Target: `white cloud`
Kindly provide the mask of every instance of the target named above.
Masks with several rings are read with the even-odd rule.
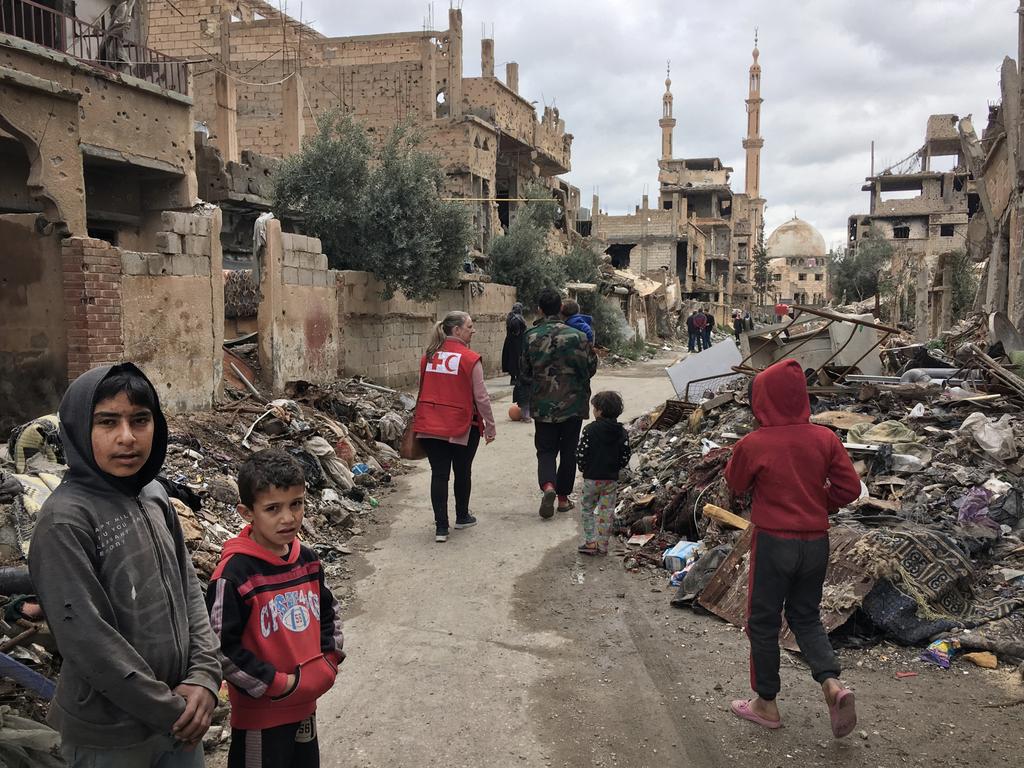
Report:
[[[674,141],[677,156],[718,156],[734,168],[733,189],[742,190],[744,161],[740,142],[746,130],[745,100],[754,26],[760,28],[763,110],[762,195],[768,200],[767,226],[777,226],[795,213],[820,229],[829,245],[844,241],[847,215],[867,211],[868,197],[860,188],[869,170],[869,146],[876,141],[876,170],[905,157],[921,145],[929,113],[973,114],[979,130],[986,123],[988,103],[999,99],[999,69],[1004,55],[1017,56],[1017,0],[664,0],[565,2],[464,0],[464,74],[478,76],[481,26],[495,36],[496,74],[503,77],[505,61],[520,62],[520,91],[528,100],[557,105],[574,137],[572,183],[580,187],[586,206],[595,187],[600,190],[602,208],[619,213],[633,209],[646,188],[655,195],[665,59],[671,59],[676,125]],[[302,16],[324,34],[339,36],[423,29],[431,5],[400,0],[340,4],[337,0],[301,0]],[[448,4],[433,4],[434,28],[446,28]],[[285,11],[298,17],[300,0],[289,0]]]

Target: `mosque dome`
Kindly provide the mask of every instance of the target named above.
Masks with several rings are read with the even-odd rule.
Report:
[[[766,249],[770,258],[796,257],[811,257],[818,258],[826,256],[827,251],[825,240],[818,230],[808,223],[794,216],[791,220],[781,225],[773,231],[766,243]]]

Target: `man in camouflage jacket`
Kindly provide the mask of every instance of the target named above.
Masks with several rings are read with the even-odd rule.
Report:
[[[561,296],[553,289],[544,289],[537,302],[545,320],[527,332],[522,354],[519,381],[523,391],[528,393],[531,411],[535,424],[535,444],[538,461],[538,479],[543,495],[539,512],[542,518],[553,517],[556,497],[559,511],[568,511],[573,505],[569,497],[574,484],[576,469],[575,454],[583,420],[589,415],[590,381],[597,369],[597,357],[585,334],[565,324],[560,318]]]

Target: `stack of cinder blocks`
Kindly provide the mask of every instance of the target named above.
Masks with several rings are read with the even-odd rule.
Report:
[[[306,286],[327,287],[334,284],[334,272],[328,270],[327,256],[322,253],[322,246],[319,238],[287,233],[282,233],[283,255],[283,272],[282,279],[285,284]]]
[[[155,235],[155,253],[122,252],[122,260],[125,275],[174,276],[211,276],[211,218],[200,214],[166,211],[161,214],[164,229]]]

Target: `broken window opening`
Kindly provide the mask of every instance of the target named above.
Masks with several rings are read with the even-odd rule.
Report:
[[[903,200],[914,199],[922,196],[923,190],[919,183],[915,189],[894,189],[892,190],[880,189],[880,200],[883,202],[897,200]]]
[[[447,117],[450,111],[450,108],[447,102],[447,85],[438,90],[436,98],[437,105],[436,108],[436,118]]]
[[[633,244],[611,244],[605,252],[611,256],[611,260],[612,266],[616,269],[628,269],[630,265],[630,251],[637,246],[634,242]]]
[[[685,276],[687,272],[688,252],[688,245],[686,241],[676,242],[675,261],[675,270],[677,275]]]
[[[798,281],[806,281],[807,277],[806,273],[798,273]]]
[[[893,239],[910,239],[910,227],[907,225],[903,225],[901,226],[893,226]]]
[[[967,196],[968,216],[973,217],[980,209],[980,196],[975,193],[969,193]]]
[[[663,210],[672,210],[673,206],[673,201],[671,200],[664,200],[662,206]]]
[[[955,233],[955,224],[940,224],[940,237],[953,237]]]

